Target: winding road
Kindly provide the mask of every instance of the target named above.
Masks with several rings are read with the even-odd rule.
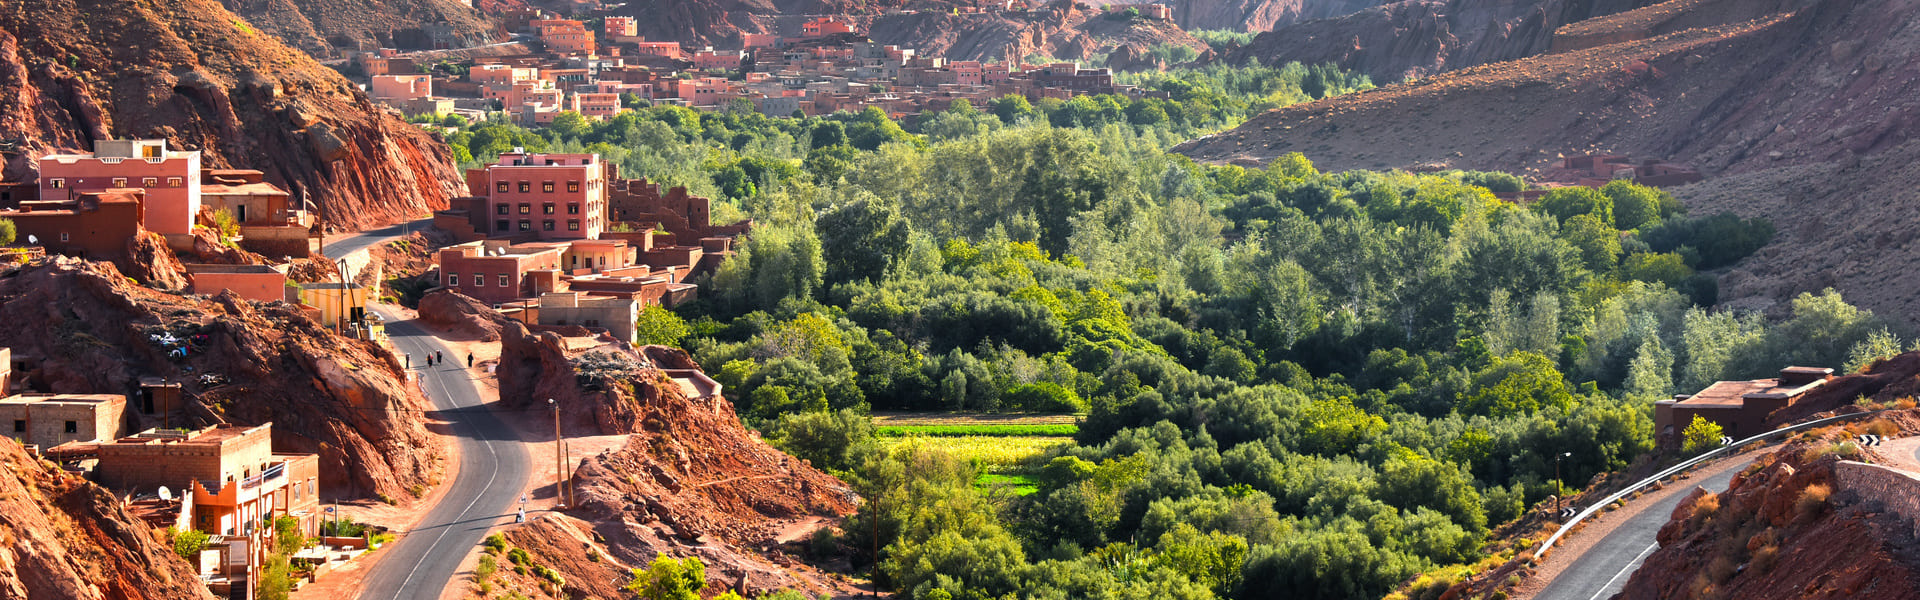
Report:
[[[1694,486],[1702,487],[1714,492],[1724,491],[1734,475],[1752,461],[1748,460],[1724,460],[1707,468],[1693,479],[1684,483],[1685,487],[1640,509],[1638,513],[1618,525],[1579,556],[1531,600],[1603,600],[1617,594],[1645,559],[1658,548],[1657,533],[1667,522],[1673,511]]]
[[[411,531],[387,547],[362,582],[360,600],[436,599],[450,583],[464,560],[477,548],[490,529],[513,518],[513,505],[528,481],[529,456],[517,433],[486,408],[466,369],[457,362],[426,368],[423,357],[435,350],[454,355],[432,335],[410,321],[397,321],[394,314],[375,305],[368,308],[385,320],[388,337],[396,351],[414,356],[420,384],[436,411],[428,416],[448,423],[460,457],[460,467],[439,501]],[[337,258],[403,234],[404,226],[395,226],[354,236],[327,245],[326,255]]]

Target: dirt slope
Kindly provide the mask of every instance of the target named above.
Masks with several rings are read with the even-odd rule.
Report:
[[[1687,162],[1710,176],[1706,182],[1672,190],[1698,213],[1726,211],[1772,218],[1782,235],[1723,279],[1722,298],[1759,305],[1830,286],[1888,318],[1911,325],[1920,313],[1910,290],[1920,282],[1909,266],[1920,252],[1911,242],[1920,232],[1905,214],[1914,198],[1914,134],[1920,130],[1920,99],[1910,92],[1920,84],[1920,0],[1676,1],[1563,30],[1582,45],[1610,36],[1627,41],[1460,70],[1420,81],[1273,111],[1256,117],[1235,130],[1184,145],[1178,151],[1209,161],[1264,161],[1287,152],[1303,152],[1324,168],[1394,168],[1420,165],[1525,171],[1556,163],[1560,155],[1601,151]]]
[[[869,37],[878,42],[914,48],[924,54],[958,60],[989,60],[1016,61],[1033,54],[1066,60],[1086,60],[1097,55],[1144,57],[1153,46],[1163,44],[1186,46],[1205,53],[1209,47],[1171,22],[1146,20],[1132,21],[1105,18],[1101,11],[1060,3],[1043,13],[1016,16],[1008,13],[959,14],[931,11],[874,17],[867,24]],[[1126,66],[1147,67],[1141,60],[1130,60]]]
[[[92,139],[160,136],[179,147],[204,151],[203,166],[261,169],[269,180],[314,203],[328,224],[353,229],[383,224],[445,206],[445,199],[465,192],[446,147],[419,129],[384,113],[336,73],[253,28],[213,0],[19,0],[0,4],[0,149],[6,180],[31,177],[37,157],[52,150],[91,150]]]
[[[407,49],[428,49],[433,47],[426,26],[442,22],[449,27],[462,46],[486,44],[501,36],[496,25],[465,2],[458,0],[221,0],[226,7],[255,26],[290,45],[316,56],[331,56],[335,46],[392,47]]]
[[[1611,14],[1651,4],[1658,0],[1405,0],[1366,7],[1336,18],[1304,21],[1280,26],[1222,57],[1237,65],[1256,58],[1266,64],[1295,61],[1311,64],[1330,62],[1373,76],[1377,82],[1390,82],[1473,66],[1535,55],[1548,50],[1556,28],[1596,16]]]
[[[0,439],[0,538],[7,542],[0,545],[0,598],[23,598],[31,600],[207,600],[214,599],[186,563],[152,535],[148,526],[122,509],[117,499],[107,490],[28,456],[17,443]]]
[[[199,426],[222,422],[249,425],[272,422],[276,451],[319,453],[322,482],[328,496],[362,497],[380,494],[403,499],[411,486],[429,484],[439,473],[440,442],[425,427],[426,400],[403,379],[401,364],[380,345],[335,336],[284,303],[257,304],[225,296],[212,298],[172,295],[133,285],[110,264],[56,257],[0,272],[0,345],[11,347],[15,361],[29,366],[14,375],[37,390],[61,393],[132,393],[142,376],[158,376],[184,385],[187,406],[169,416],[128,410],[137,428]],[[190,349],[185,357],[173,356],[163,339],[169,335]]]

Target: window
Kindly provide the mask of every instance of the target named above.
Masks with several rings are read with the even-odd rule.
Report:
[[[505,231],[509,230],[511,226],[509,220],[496,220],[494,231]]]
[[[62,178],[54,178],[49,180],[49,187],[53,189],[62,189],[66,187],[66,181]]]
[[[547,219],[543,221],[543,231],[555,231],[555,220]]]
[[[144,158],[151,159],[161,158],[161,148],[157,145],[147,145],[142,148]]]
[[[168,186],[177,188],[183,186],[183,179],[179,177],[168,177]]]
[[[568,222],[568,231],[579,231],[579,220],[575,219],[569,219]]]
[[[63,231],[60,235],[60,242],[66,242],[70,241],[70,236],[68,232]]]
[[[510,286],[509,276],[504,274],[498,276],[498,280],[499,286],[505,288]]]
[[[143,187],[147,187],[150,188],[158,186],[158,179],[154,177],[147,177],[142,180]]]
[[[64,432],[70,434],[78,433],[78,425],[77,421],[69,420],[64,422]]]
[[[26,432],[26,420],[14,420],[14,432]]]
[[[509,205],[505,204],[496,205],[496,214],[501,215],[506,215],[510,213],[510,209]]]
[[[577,181],[569,181],[567,185],[567,192],[580,192],[580,183]]]
[[[497,183],[496,187],[496,191],[501,193],[510,192],[510,186],[508,182],[503,181]]]
[[[531,186],[530,182],[526,181],[519,181],[518,184],[518,191],[522,193],[530,192]]]
[[[555,205],[552,203],[544,203],[542,207],[543,210],[543,214],[549,214],[547,215],[555,214]]]
[[[112,187],[118,188],[122,188],[126,187],[128,183],[128,179],[124,177],[116,177],[111,179]]]
[[[543,192],[547,193],[551,193],[555,191],[555,185],[553,181],[543,181]]]
[[[568,203],[568,214],[579,214],[579,208],[580,208],[578,203]]]
[[[602,257],[598,257],[600,267],[604,267],[605,265],[605,256],[600,256]]]
[[[447,285],[450,287],[458,287],[459,283],[458,274],[447,274]]]
[[[474,285],[476,287],[484,287],[485,280],[484,275],[479,273],[475,273],[473,277]]]
[[[518,231],[532,231],[531,221],[529,220],[520,220],[518,223]]]
[[[531,210],[531,204],[523,203],[519,205],[518,213],[523,215],[530,214]]]

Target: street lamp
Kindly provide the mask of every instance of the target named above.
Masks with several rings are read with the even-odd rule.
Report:
[[[1565,452],[1554,456],[1555,463],[1556,495],[1556,510],[1560,508],[1560,503],[1561,499],[1564,495],[1564,484],[1561,478],[1560,463],[1562,459],[1571,456],[1571,452]]]

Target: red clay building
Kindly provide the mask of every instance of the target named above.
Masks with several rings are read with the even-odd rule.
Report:
[[[1656,435],[1675,440],[1696,416],[1719,425],[1727,436],[1739,439],[1766,431],[1765,422],[1769,414],[1794,403],[1809,391],[1824,384],[1832,378],[1832,368],[1789,367],[1780,371],[1779,377],[1744,381],[1719,381],[1694,395],[1677,395],[1674,399],[1658,401],[1655,406]]]
[[[607,218],[607,165],[595,154],[528,154],[518,151],[502,155],[496,164],[467,172],[469,190],[487,195],[486,233],[491,236],[530,234],[540,240],[595,239],[605,229]]]
[[[81,193],[105,191],[111,189],[139,188],[145,190],[143,224],[147,230],[169,235],[190,235],[200,211],[201,155],[199,151],[184,152],[167,150],[166,140],[99,140],[92,154],[50,154],[40,159],[40,200],[45,201],[71,200]]]
[[[42,246],[48,252],[99,260],[123,261],[126,257],[129,241],[145,232],[141,226],[146,206],[143,189],[117,189],[93,193],[79,193],[70,200],[46,200],[21,202],[19,210],[0,211],[0,217],[14,221],[18,242]]]
[[[489,303],[498,304],[536,296],[552,289],[540,289],[534,283],[535,277],[529,277],[530,271],[559,271],[564,249],[556,246],[513,246],[502,240],[483,240],[442,249],[438,255],[442,287]]]

